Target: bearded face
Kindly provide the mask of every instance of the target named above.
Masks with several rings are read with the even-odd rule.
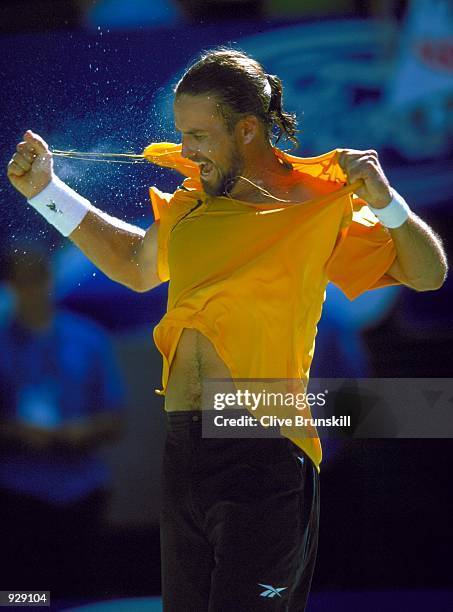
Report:
[[[183,94],[176,97],[174,106],[175,124],[177,129],[182,135],[182,155],[198,164],[200,169],[200,178],[204,191],[208,194],[214,196],[224,195],[231,191],[243,170],[244,162],[234,135],[227,127],[224,119],[219,110],[219,105],[213,96]]]

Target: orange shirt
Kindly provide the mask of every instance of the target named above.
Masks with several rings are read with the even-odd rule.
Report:
[[[165,394],[170,368],[182,330],[187,327],[197,329],[209,339],[235,379],[297,379],[307,383],[327,283],[332,280],[352,300],[368,289],[399,283],[386,272],[397,256],[389,231],[379,223],[364,201],[352,195],[359,183],[345,186],[346,178],[338,163],[336,150],[311,158],[299,158],[275,149],[275,154],[292,164],[294,172],[301,173],[306,184],[313,185],[320,196],[300,204],[255,204],[224,197],[213,197],[203,193],[196,164],[182,157],[180,144],[159,143],[150,145],[144,152],[146,158],[154,163],[176,169],[188,177],[174,194],[163,193],[152,186],[150,193],[155,219],[158,224],[158,274],[162,281],[169,281],[167,312],[154,330],[154,340],[163,357],[162,389],[156,393]],[[286,435],[308,454],[319,470],[322,455],[321,446],[316,429],[303,436]]]

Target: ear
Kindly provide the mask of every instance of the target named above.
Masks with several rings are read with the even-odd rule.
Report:
[[[246,145],[251,143],[255,137],[258,131],[259,126],[257,116],[252,115],[241,118],[237,125],[238,131],[238,136],[242,144]]]

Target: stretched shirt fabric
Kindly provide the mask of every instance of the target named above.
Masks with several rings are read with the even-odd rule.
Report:
[[[386,273],[397,255],[390,234],[371,212],[364,201],[352,195],[361,182],[346,186],[346,178],[337,160],[337,149],[316,157],[299,158],[274,149],[276,156],[292,165],[293,171],[301,175],[301,181],[320,195],[299,204],[256,204],[221,196],[209,196],[202,190],[198,166],[181,155],[181,145],[157,142],[143,151],[147,159],[162,166],[174,168],[187,177],[173,194],[163,193],[152,186],[150,192],[155,219],[158,224],[158,275],[162,281],[169,281],[167,312],[154,330],[154,340],[163,357],[162,389],[155,392],[165,395],[170,369],[183,328],[197,329],[210,340],[234,379],[298,379],[306,388],[327,283],[332,280],[351,301],[367,290],[400,283]],[[319,470],[322,454],[320,440],[313,426],[302,435],[282,432],[307,453]]]

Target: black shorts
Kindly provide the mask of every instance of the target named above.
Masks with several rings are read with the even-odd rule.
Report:
[[[167,431],[162,472],[161,546],[163,603],[165,612],[251,612],[264,610],[302,612],[306,605],[316,558],[319,520],[319,479],[317,470],[306,454],[286,438],[202,438],[201,412],[195,411],[167,412]]]

